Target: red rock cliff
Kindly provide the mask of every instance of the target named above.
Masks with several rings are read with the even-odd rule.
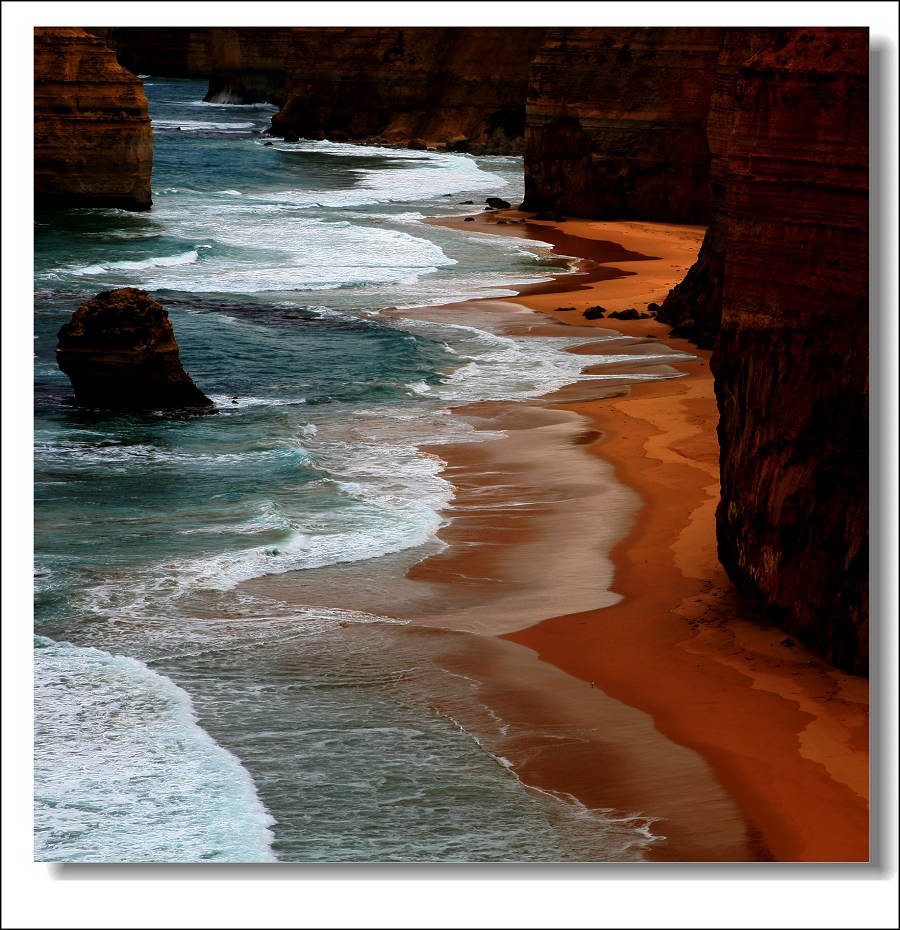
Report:
[[[546,33],[544,28],[354,28],[292,29],[292,49],[287,62],[286,103],[273,120],[273,131],[292,137],[367,139],[382,137],[387,141],[443,143],[468,151],[521,151],[525,118],[525,99],[529,62]]]
[[[525,208],[551,209],[572,215],[611,219],[634,218],[705,224],[710,216],[709,157],[705,125],[715,78],[721,30],[714,28],[553,28],[532,63],[528,95],[525,156]]]
[[[722,299],[722,324],[712,361],[719,404],[722,496],[717,515],[720,559],[737,586],[757,598],[768,616],[846,670],[866,672],[868,654],[868,34],[862,29],[795,29],[751,57],[737,72],[726,169],[727,244]]]
[[[735,91],[739,69],[756,51],[788,34],[790,30],[748,28],[744,29],[723,29],[721,44],[706,130],[711,159],[710,180],[712,215],[698,258],[683,281],[670,292],[657,315],[660,320],[674,327],[676,335],[686,336],[702,348],[712,348],[718,335],[721,319],[721,305],[728,234],[727,191],[728,148],[734,117]]]
[[[153,151],[153,141],[147,101],[140,80],[118,64],[113,53],[100,39],[76,28],[36,28],[34,38],[34,169],[35,199],[37,207],[112,206],[135,210],[147,209],[151,206],[150,185]]]
[[[182,78],[208,78],[212,65],[210,42],[211,29],[207,27],[89,27],[86,31],[103,39],[107,45],[115,51],[118,62],[133,73]]]

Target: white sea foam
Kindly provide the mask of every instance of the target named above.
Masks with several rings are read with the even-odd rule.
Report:
[[[197,723],[189,694],[138,660],[36,636],[35,641],[35,856],[38,861],[89,861],[96,862],[273,861],[271,827],[274,821],[260,801],[252,780],[237,758],[214,741]]]
[[[507,184],[499,175],[485,171],[470,157],[458,154],[422,152],[328,142],[301,141],[294,143],[281,143],[274,146],[277,150],[290,153],[310,153],[340,156],[391,158],[393,164],[389,167],[353,169],[357,182],[350,190],[314,191],[307,190],[283,191],[268,196],[275,200],[301,206],[351,207],[390,202],[410,202],[466,191],[496,189]]]
[[[57,273],[68,274],[78,276],[133,272],[138,274],[162,268],[171,268],[194,264],[199,260],[199,254],[197,248],[192,250],[174,255],[153,257],[141,260],[130,260],[112,261],[77,267],[56,269]]]
[[[179,130],[191,132],[247,131],[255,128],[256,124],[252,122],[236,122],[158,119],[154,119],[152,123],[154,128]]]

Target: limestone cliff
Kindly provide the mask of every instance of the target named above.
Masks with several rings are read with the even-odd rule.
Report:
[[[739,68],[761,47],[781,41],[791,30],[749,28],[722,30],[722,38],[706,131],[711,158],[710,181],[712,212],[708,229],[697,260],[683,280],[669,294],[657,315],[660,320],[674,327],[677,334],[685,336],[703,348],[712,348],[718,335],[721,319],[721,305],[728,232],[728,216],[726,199],[729,145],[734,115],[735,92]]]
[[[165,309],[142,290],[134,288],[123,288],[99,294],[80,306],[59,333],[56,361],[72,382],[77,403],[83,406],[121,410],[136,410],[211,406],[212,402],[197,388],[182,366],[172,326]]]
[[[720,559],[737,586],[757,598],[768,616],[846,670],[865,672],[868,654],[868,41],[864,29],[804,29],[791,31],[754,54],[737,72],[726,171],[727,244],[722,297],[722,323],[712,362],[721,417],[719,427],[722,494],[717,516]]]
[[[607,219],[630,218],[705,224],[710,216],[709,155],[705,127],[715,78],[721,31],[716,28],[552,28],[532,64],[528,92],[525,155],[525,208]]]
[[[212,102],[235,103],[270,102],[280,104],[283,100],[286,55],[291,46],[291,29],[287,27],[136,27],[101,28],[88,27],[88,31],[101,37],[115,52],[119,62],[134,73],[167,77],[208,79],[209,85],[205,99]]]
[[[282,110],[273,120],[273,131],[290,137],[366,140],[379,138],[396,143],[416,142],[445,144],[460,151],[521,152],[525,119],[525,94],[530,60],[546,34],[544,28],[451,28],[338,27],[323,29],[292,29],[292,48],[287,61],[286,101]]]
[[[151,204],[150,185],[153,151],[153,141],[147,101],[141,81],[118,64],[113,53],[100,39],[77,28],[36,27],[34,35],[34,169],[35,201],[37,207],[109,206],[135,210],[148,209]]]

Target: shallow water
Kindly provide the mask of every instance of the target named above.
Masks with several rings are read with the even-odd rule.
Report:
[[[423,218],[477,210],[487,194],[521,199],[521,160],[310,142],[284,143],[259,136],[274,108],[204,105],[200,82],[155,79],[146,86],[155,130],[154,208],[144,215],[104,209],[38,213],[35,221],[36,859],[70,861],[543,860],[632,858],[649,839],[643,821],[623,825],[528,789],[472,736],[436,709],[433,696],[456,687],[439,662],[442,642],[400,635],[396,620],[348,611],[339,603],[293,606],[236,589],[241,581],[307,568],[363,562],[390,552],[432,552],[453,490],[421,445],[472,440],[472,427],[448,413],[447,404],[536,396],[572,381],[596,359],[563,351],[578,339],[514,338],[460,323],[385,318],[378,311],[488,296],[512,296],[515,284],[545,280],[565,265],[540,244],[426,225]],[[54,363],[55,334],[82,300],[119,285],[146,288],[168,308],[187,370],[218,406],[212,415],[119,415],[73,407],[70,385]]]

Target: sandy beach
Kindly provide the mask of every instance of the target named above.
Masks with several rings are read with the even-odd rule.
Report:
[[[677,380],[634,385],[625,396],[564,406],[584,415],[603,436],[586,449],[614,466],[616,476],[645,502],[632,529],[611,554],[616,568],[613,589],[624,598],[611,607],[549,619],[510,638],[535,649],[542,658],[583,679],[595,682],[613,697],[650,713],[659,732],[703,754],[773,858],[782,861],[865,861],[868,857],[868,681],[836,671],[776,629],[752,621],[749,607],[739,601],[716,558],[714,516],[718,493],[717,413],[707,353],[672,338],[667,343],[695,353],[699,361],[678,366],[686,376]],[[685,267],[688,231],[637,223],[566,222],[568,235],[618,240],[625,248],[660,256],[659,262],[632,263],[638,275],[590,284],[589,290],[565,295],[576,310],[598,303],[613,311],[661,300]],[[628,335],[661,334],[654,320],[614,321],[615,328]],[[520,297],[523,305],[552,313],[564,295],[542,294]]]
[[[399,314],[464,323],[506,333],[579,336],[573,351],[597,357],[584,374],[603,373],[532,401],[483,403],[453,409],[480,430],[504,431],[504,439],[432,447],[456,493],[440,536],[444,546],[422,561],[403,553],[365,562],[365,571],[318,569],[250,582],[245,587],[299,603],[327,602],[411,621],[398,635],[421,637],[448,673],[469,682],[468,696],[434,695],[434,704],[471,732],[528,786],[645,828],[653,838],[641,857],[666,861],[865,861],[868,857],[868,682],[832,669],[776,628],[755,623],[751,608],[739,600],[717,560],[714,517],[718,494],[717,413],[708,353],[675,338],[656,319],[585,321],[581,311],[596,304],[612,311],[660,302],[693,261],[702,240],[703,228],[629,222],[522,223],[515,210],[444,222],[471,231],[524,235],[553,243],[558,254],[581,258],[580,273],[524,288],[515,299],[475,301]]]
[[[580,414],[597,433],[584,435],[579,449],[614,467],[615,477],[642,500],[634,517],[619,522],[625,534],[611,552],[618,603],[587,611],[570,610],[506,636],[534,650],[541,659],[598,688],[623,704],[648,713],[658,734],[701,755],[739,810],[746,827],[747,856],[788,861],[865,861],[868,857],[868,682],[833,669],[774,627],[761,625],[749,606],[739,600],[717,560],[714,517],[718,494],[717,412],[707,353],[682,340],[664,338],[668,328],[653,320],[593,322],[634,337],[662,336],[670,347],[697,356],[697,361],[676,363],[682,379],[633,384],[620,394],[588,400],[550,398],[554,407]],[[568,324],[586,325],[579,311],[599,303],[610,312],[660,302],[690,264],[702,238],[702,229],[648,223],[567,221],[564,236],[554,240],[551,223],[538,234],[569,254],[591,254],[574,240],[614,242],[627,251],[656,257],[622,264],[632,275],[591,281],[558,279],[549,289],[522,293],[516,302]],[[539,754],[521,767],[523,780],[586,796],[592,787],[576,754],[557,753],[544,760]],[[680,849],[674,822],[660,825],[670,838],[651,853],[651,857],[693,858],[692,849]],[[544,538],[544,551],[563,549],[578,563],[578,535]],[[656,812],[666,812],[676,800],[677,782],[659,778]],[[701,801],[693,811],[683,811],[715,833],[723,818]],[[523,226],[495,220],[521,218],[513,211],[478,218],[494,232],[518,232]],[[555,312],[559,306],[574,306],[576,311]]]

